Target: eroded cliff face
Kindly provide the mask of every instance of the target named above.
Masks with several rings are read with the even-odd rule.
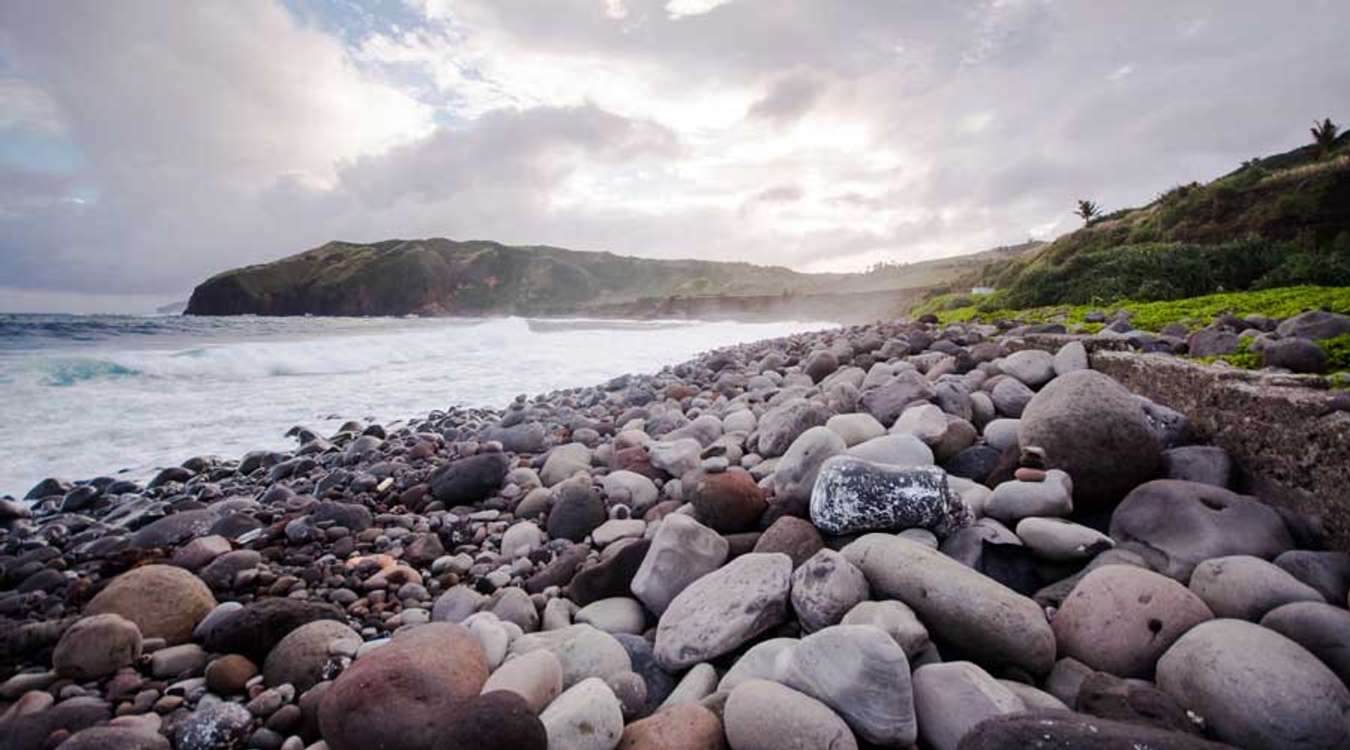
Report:
[[[913,301],[898,288],[894,277],[883,280],[860,274],[801,274],[785,268],[689,260],[655,260],[545,247],[513,247],[490,242],[461,242],[433,239],[359,244],[335,242],[272,263],[235,269],[210,278],[195,289],[185,313],[196,315],[522,315],[590,315],[620,317],[741,317],[774,318],[816,314],[843,320],[870,319],[903,311],[902,301]]]

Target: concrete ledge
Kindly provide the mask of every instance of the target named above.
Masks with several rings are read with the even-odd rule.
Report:
[[[1097,350],[1090,354],[1091,367],[1110,375],[1132,391],[1188,415],[1200,441],[1224,447],[1232,456],[1238,469],[1238,489],[1309,518],[1319,519],[1332,544],[1350,552],[1350,413],[1329,410],[1330,395],[1324,378],[1274,375],[1198,363],[1167,355]]]

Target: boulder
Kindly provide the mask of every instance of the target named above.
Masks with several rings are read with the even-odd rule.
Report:
[[[439,501],[449,506],[473,505],[490,496],[499,489],[510,467],[510,458],[504,453],[485,453],[471,456],[454,461],[437,471],[430,480],[432,494]]]
[[[170,646],[191,640],[194,627],[217,605],[209,588],[197,577],[181,568],[165,565],[146,565],[126,572],[114,579],[90,601],[85,610],[86,614],[116,614],[136,624],[143,638],[163,638]]]
[[[846,451],[847,455],[872,462],[903,468],[933,465],[935,460],[932,449],[915,436],[908,434],[894,434],[871,439],[851,447]]]
[[[1052,624],[1060,654],[1074,658],[1096,669],[1125,677],[1149,678],[1159,657],[1183,634],[1198,624],[1212,619],[1214,615],[1201,599],[1177,581],[1145,569],[1126,565],[1105,565],[1091,571],[1081,579],[1056,612]]]
[[[408,750],[432,750],[445,746],[500,749],[521,747],[539,750],[547,746],[543,728],[520,696],[502,690],[479,697],[480,690],[488,676],[487,660],[479,641],[463,626],[447,623],[431,623],[400,632],[389,643],[357,659],[325,690],[319,703],[318,718],[321,735],[332,750],[363,750],[380,746]]]
[[[1350,334],[1350,316],[1317,310],[1301,313],[1283,321],[1275,328],[1280,337],[1298,337],[1319,340]]]
[[[648,550],[631,582],[632,592],[654,613],[661,615],[673,600],[692,582],[722,566],[729,554],[729,545],[725,538],[692,518],[681,514],[670,514],[661,521]]]
[[[1088,354],[1084,345],[1081,341],[1072,341],[1060,347],[1053,357],[1053,367],[1056,375],[1063,375],[1069,372],[1090,369]]]
[[[538,650],[546,650],[554,654],[562,665],[564,690],[590,677],[606,678],[617,673],[632,671],[632,666],[626,649],[614,636],[589,625],[577,624],[560,629],[527,634],[510,641],[509,653],[514,655],[525,654]]]
[[[205,635],[205,644],[208,650],[217,653],[241,653],[256,662],[262,662],[275,646],[288,634],[306,624],[318,620],[345,620],[345,614],[335,606],[295,599],[273,597],[252,602],[222,617]]]
[[[856,605],[865,600],[869,593],[867,581],[861,572],[834,550],[822,549],[795,570],[792,576],[791,602],[804,631],[810,633],[837,623]]]
[[[1040,558],[1054,562],[1070,562],[1091,559],[1101,552],[1112,547],[1114,543],[1110,538],[1094,529],[1059,518],[1027,517],[1017,523],[1016,534],[1030,550]]]
[[[722,723],[718,716],[705,707],[695,704],[682,704],[663,709],[649,717],[629,724],[625,727],[618,746],[618,750],[726,750],[726,743]]]
[[[550,651],[539,649],[507,660],[489,676],[481,689],[484,694],[495,691],[508,691],[519,695],[536,715],[550,704],[562,692],[563,676],[561,661]]]
[[[1252,555],[1269,560],[1294,546],[1287,528],[1276,511],[1259,501],[1212,485],[1176,480],[1155,480],[1134,488],[1111,515],[1109,534],[1120,544],[1128,544],[1142,554],[1152,568],[1181,581],[1188,581],[1195,566],[1206,559],[1231,555]]]
[[[731,750],[857,750],[858,746],[850,729],[841,718],[822,703],[804,694],[777,683],[758,679],[743,682],[731,691],[724,708],[723,721]]]
[[[1218,617],[1243,619],[1256,622],[1272,609],[1293,602],[1326,602],[1321,594],[1272,563],[1250,555],[1233,555],[1205,560],[1196,566],[1190,579],[1190,589],[1201,598]]]
[[[1108,376],[1093,370],[1078,370],[1056,378],[1030,401],[1020,418],[1019,441],[1022,446],[1037,446],[1044,449],[1049,467],[1063,469],[1074,480],[1074,501],[1085,508],[1098,507],[1114,502],[1141,483],[1153,478],[1157,471],[1162,445],[1139,403],[1126,389]]]
[[[547,731],[549,750],[613,750],[617,745],[623,732],[624,724],[620,703],[604,680],[593,677],[584,680],[565,691],[540,714],[539,718]]]
[[[834,431],[826,427],[814,427],[805,431],[795,440],[776,465],[772,477],[776,500],[787,508],[789,513],[800,514],[808,505],[821,465],[829,458],[845,451],[847,447],[844,440]]]
[[[1283,635],[1302,646],[1328,666],[1345,684],[1350,685],[1350,611],[1340,607],[1318,602],[1295,602],[1277,607],[1262,617],[1260,624]]]
[[[59,675],[79,681],[94,679],[108,675],[132,664],[141,656],[142,636],[135,623],[117,614],[108,613],[88,616],[77,621],[62,634],[52,654],[52,666]]]
[[[1329,668],[1301,646],[1277,632],[1242,620],[1218,619],[1198,625],[1180,637],[1158,661],[1157,686],[1205,719],[1216,737],[1250,750],[1329,750],[1350,746],[1350,692]]]
[[[574,442],[558,446],[551,450],[539,474],[541,481],[545,487],[551,487],[570,478],[579,472],[586,472],[590,469],[592,456],[591,449],[582,443]]]
[[[575,542],[581,542],[596,528],[607,520],[608,516],[604,501],[591,485],[589,477],[582,476],[559,484],[555,490],[554,504],[548,514],[547,530],[550,538],[565,539]]]
[[[884,601],[864,601],[857,604],[842,618],[841,625],[869,625],[877,628],[892,638],[902,649],[911,661],[932,647],[927,630],[917,617],[912,609],[903,603],[895,600]]]
[[[984,720],[1021,711],[1025,706],[1011,691],[978,666],[969,662],[959,661],[924,665],[914,671],[912,688],[920,736],[932,750],[956,750],[963,737]]]
[[[353,649],[362,643],[361,636],[345,624],[331,620],[318,620],[303,625],[287,634],[269,653],[264,663],[263,673],[265,683],[271,687],[289,683],[299,692],[304,692],[325,678],[324,669],[331,657],[330,646],[336,641],[346,641]]]
[[[737,558],[719,569],[696,580],[677,595],[662,615],[656,632],[655,653],[658,663],[669,671],[677,671],[732,651],[786,619],[792,567],[789,557],[780,553],[764,554],[750,553]]]
[[[866,625],[841,625],[827,628],[804,638],[777,661],[778,679],[784,684],[822,702],[843,718],[859,737],[873,744],[889,747],[907,747],[915,742],[917,733],[908,659],[899,645],[880,629]]]
[[[686,498],[694,507],[698,520],[716,532],[729,533],[744,531],[754,528],[767,506],[763,492],[748,472],[738,467],[734,467],[728,470],[714,473],[697,471],[681,484]]]
[[[1034,389],[1046,384],[1056,376],[1055,359],[1051,353],[1034,349],[1027,349],[1010,354],[999,363],[1002,372]]]
[[[798,436],[809,428],[825,424],[830,415],[828,408],[818,403],[799,398],[787,401],[770,409],[759,418],[757,449],[759,454],[767,458],[781,456]]]
[[[1010,666],[1036,676],[1048,673],[1055,659],[1056,645],[1054,635],[1040,607],[1032,600],[922,544],[883,534],[869,534],[843,548],[843,556],[863,571],[874,593],[897,599],[911,607],[934,634],[946,641],[957,643],[974,658],[993,667]]]
[[[1066,711],[1042,710],[1000,715],[983,721],[968,732],[959,745],[959,750],[1007,750],[1011,748],[1052,748],[1064,750],[1234,750],[1232,746],[1204,740],[1192,734],[1181,733],[1135,723],[1108,720]]]
[[[1327,354],[1319,345],[1310,340],[1302,338],[1284,338],[1267,342],[1261,349],[1262,364],[1267,367],[1283,368],[1296,373],[1321,373],[1327,369]]]
[[[968,511],[950,492],[945,472],[934,467],[900,468],[871,462],[844,454],[830,458],[822,465],[811,494],[810,509],[812,522],[825,533],[835,535],[874,530],[900,530],[908,528],[926,528],[943,535],[969,523]]]
[[[753,551],[757,553],[769,553],[778,552],[786,554],[791,558],[794,569],[799,566],[823,547],[824,542],[818,530],[809,521],[793,516],[782,516],[772,523],[757,539]]]

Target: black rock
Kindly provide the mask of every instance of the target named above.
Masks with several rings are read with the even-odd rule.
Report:
[[[999,464],[1001,453],[996,449],[986,444],[978,444],[965,449],[958,453],[943,464],[943,468],[948,474],[969,479],[982,483],[990,476]]]
[[[599,562],[576,573],[568,589],[568,597],[581,607],[601,599],[632,596],[630,585],[650,546],[650,540],[642,539],[618,546],[612,545],[606,549]]]
[[[1174,732],[1149,726],[1108,720],[1065,711],[1046,710],[997,716],[980,723],[962,737],[957,750],[1007,750],[1011,748],[1039,748],[1043,750],[1172,750],[1234,750],[1231,746],[1205,740],[1191,734]]]
[[[1299,338],[1286,338],[1267,343],[1262,349],[1262,361],[1265,366],[1284,368],[1296,373],[1320,373],[1325,371],[1327,363],[1326,353],[1319,345],[1307,339]]]
[[[556,498],[553,506],[548,515],[547,530],[550,538],[581,542],[592,531],[607,520],[607,510],[602,498],[586,479],[585,483],[568,481],[558,485]]]
[[[291,631],[307,623],[319,620],[335,620],[346,623],[345,613],[333,605],[286,598],[267,598],[248,604],[229,615],[210,629],[205,638],[205,646],[210,651],[223,654],[234,653],[242,654],[260,664],[275,645]]]
[[[502,453],[485,453],[457,460],[437,471],[431,478],[431,486],[434,497],[448,506],[461,505],[473,505],[495,492],[501,485],[510,468],[511,461],[507,455]]]

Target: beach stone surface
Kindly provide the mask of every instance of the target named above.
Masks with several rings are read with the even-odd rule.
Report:
[[[693,582],[721,567],[729,555],[729,545],[724,537],[690,517],[673,513],[662,520],[642,561],[631,581],[631,589],[634,595],[655,614],[661,615],[676,597]]]
[[[209,588],[193,574],[180,568],[164,565],[146,565],[120,575],[91,600],[85,610],[86,614],[116,614],[136,624],[143,638],[163,638],[171,646],[191,639],[194,628],[217,604]]]
[[[784,621],[788,613],[788,601],[792,571],[790,558],[780,553],[751,553],[737,558],[721,568],[694,581],[674,599],[661,617],[656,633],[655,652],[658,663],[668,670],[677,671],[732,651],[756,636]]]
[[[141,656],[142,640],[140,631],[135,623],[115,613],[86,616],[75,623],[62,634],[52,653],[52,666],[59,675],[78,680],[85,680],[106,676],[132,664]]]
[[[913,672],[913,693],[920,737],[934,750],[956,750],[965,736],[977,725],[984,720],[1025,710],[1022,700],[978,666],[969,662],[947,662],[921,666]]]
[[[732,690],[727,700],[723,718],[728,741],[732,750],[857,750],[858,745],[848,725],[824,704],[804,694],[777,683],[764,680],[748,680]]]
[[[836,456],[826,461],[821,467],[811,495],[810,510],[812,523],[825,533],[834,535],[879,530],[902,530],[908,528],[926,528],[939,530],[944,534],[968,523],[964,508],[953,498],[944,472],[935,468],[900,469],[847,456]]]
[[[853,608],[868,597],[869,589],[865,576],[838,552],[823,548],[794,571],[792,577],[791,600],[793,609],[806,632],[813,632],[837,623]]]

